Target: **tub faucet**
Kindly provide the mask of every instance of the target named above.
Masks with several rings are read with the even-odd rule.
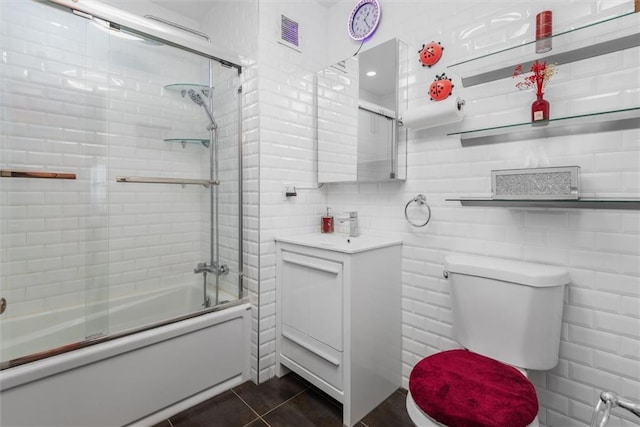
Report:
[[[360,233],[358,221],[358,215],[357,211],[348,211],[348,216],[338,217],[337,220],[341,223],[349,221],[349,230],[350,228],[349,235],[351,237],[359,237]]]
[[[210,273],[214,274],[216,272],[215,271],[212,265],[207,265],[206,261],[205,263],[198,263],[196,267],[193,271],[195,273],[193,274],[206,273]]]

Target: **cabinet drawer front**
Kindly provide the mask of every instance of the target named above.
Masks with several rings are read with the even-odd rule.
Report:
[[[306,341],[300,341],[294,336],[290,336],[293,340],[288,338],[283,334],[281,340],[281,351],[282,355],[290,359],[339,390],[343,390],[343,372],[342,353],[337,352],[331,353],[324,351],[319,351]],[[300,344],[296,343],[297,340]]]

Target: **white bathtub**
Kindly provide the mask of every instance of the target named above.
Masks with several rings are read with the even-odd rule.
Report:
[[[246,302],[163,326],[128,335],[0,371],[0,426],[98,426],[151,425],[171,415],[247,380],[249,376],[250,306]],[[140,314],[141,306],[124,303],[113,317],[124,326],[131,320],[128,314]],[[159,311],[162,299],[149,299],[148,303]],[[173,307],[178,296],[168,299]]]

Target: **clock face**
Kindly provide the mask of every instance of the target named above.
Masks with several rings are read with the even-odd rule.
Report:
[[[363,40],[373,34],[377,27],[380,19],[380,7],[377,0],[360,0],[354,7],[348,20],[348,31],[350,36],[355,40]]]

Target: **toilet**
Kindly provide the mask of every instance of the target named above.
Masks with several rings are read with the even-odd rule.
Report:
[[[538,426],[538,404],[535,388],[527,378],[526,369],[549,370],[557,364],[560,340],[565,285],[570,282],[568,270],[559,267],[491,257],[464,255],[450,255],[445,258],[444,275],[450,285],[453,337],[462,348],[439,352],[423,359],[415,365],[410,374],[406,404],[409,415],[416,426],[513,427]]]

